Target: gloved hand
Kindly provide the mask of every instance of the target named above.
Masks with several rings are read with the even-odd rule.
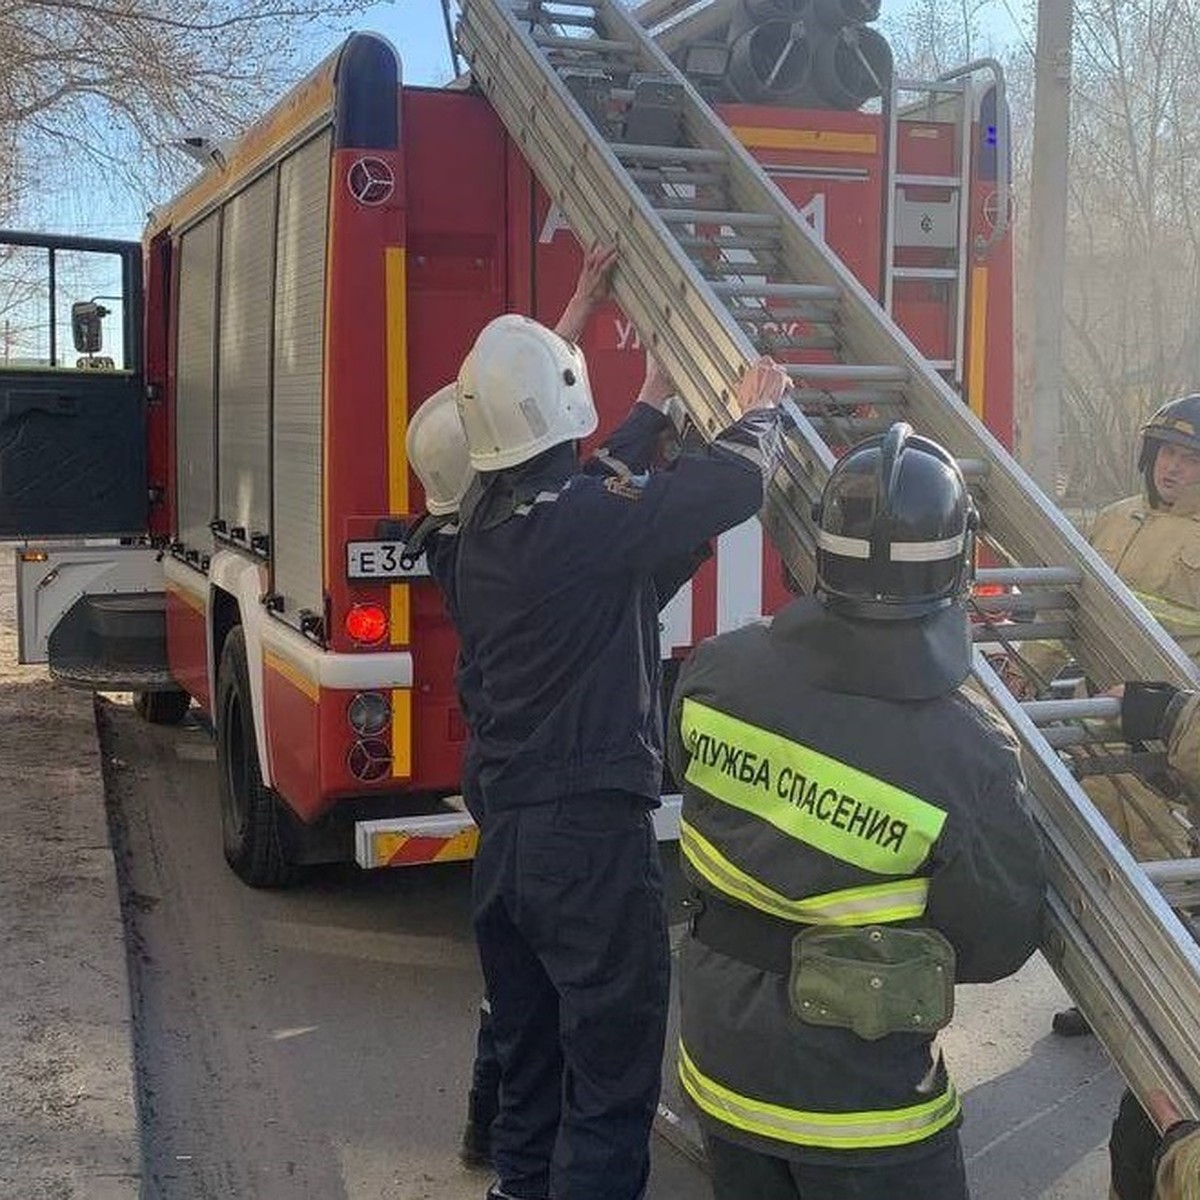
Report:
[[[1121,721],[1122,737],[1129,743],[1155,739],[1162,736],[1164,719],[1172,700],[1177,696],[1179,689],[1167,682],[1128,682],[1124,685],[1121,707]]]

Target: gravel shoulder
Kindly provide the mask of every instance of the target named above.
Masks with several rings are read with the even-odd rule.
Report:
[[[115,870],[106,817],[93,696],[53,685],[44,669],[17,667],[12,547],[0,545],[0,832],[0,1063],[0,1195],[32,1200],[127,1200],[138,1195],[140,1171],[134,1094],[128,976]]]

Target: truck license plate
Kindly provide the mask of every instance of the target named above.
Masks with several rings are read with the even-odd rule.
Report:
[[[428,577],[429,573],[423,557],[409,568],[401,562],[406,543],[395,541],[355,541],[347,544],[347,572],[350,579],[358,580],[381,579],[404,579]]]

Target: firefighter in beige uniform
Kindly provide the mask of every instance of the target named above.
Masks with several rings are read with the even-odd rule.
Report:
[[[1200,660],[1200,395],[1190,395],[1163,405],[1144,426],[1138,465],[1144,480],[1144,493],[1118,502],[1099,513],[1090,539],[1094,548],[1189,656]],[[1192,854],[1185,827],[1168,812],[1157,795],[1131,774],[1112,778],[1098,776],[1087,779],[1087,792],[1117,833],[1140,861],[1182,857]],[[1032,653],[1033,665],[1044,668],[1045,657]]]
[[[1162,405],[1143,427],[1138,465],[1144,481],[1144,492],[1107,507],[1098,516],[1090,539],[1095,549],[1190,656],[1200,658],[1200,395],[1190,395]],[[1132,774],[1111,777],[1093,776],[1086,780],[1087,793],[1139,861],[1184,857],[1193,853],[1186,829],[1154,791]],[[1054,1030],[1062,1036],[1076,1036],[1090,1032],[1077,1008],[1055,1014]],[[1046,669],[1046,656],[1032,651],[1033,665]]]

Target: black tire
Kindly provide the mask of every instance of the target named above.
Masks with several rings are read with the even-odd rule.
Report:
[[[223,846],[226,861],[241,880],[254,888],[275,888],[287,885],[294,877],[294,867],[288,858],[284,833],[286,817],[279,795],[263,783],[256,742],[244,633],[239,625],[227,634],[218,671],[215,713],[218,778]]]
[[[171,726],[181,723],[187,714],[190,706],[191,698],[187,692],[179,690],[136,691],[134,699],[134,708],[138,715],[150,724]]]

